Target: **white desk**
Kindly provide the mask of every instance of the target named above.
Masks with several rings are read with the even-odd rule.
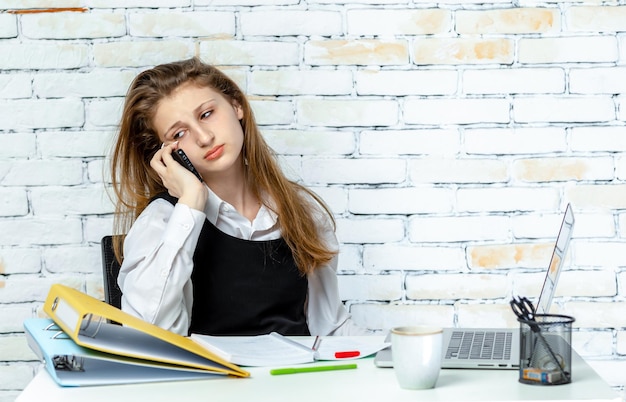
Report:
[[[63,388],[56,385],[43,368],[20,395],[15,402],[45,401],[113,402],[133,401],[170,402],[208,401],[217,402],[270,401],[274,402],[389,401],[395,402],[410,401],[609,401],[619,402],[621,398],[587,363],[574,353],[572,357],[572,383],[566,385],[548,386],[522,384],[517,381],[518,372],[514,370],[497,371],[485,370],[442,370],[436,388],[430,390],[408,391],[398,387],[393,370],[374,367],[373,358],[357,359],[358,368],[353,370],[334,371],[271,376],[268,368],[250,368],[252,377],[244,379],[232,378],[223,378],[207,380],[114,386],[71,388]]]

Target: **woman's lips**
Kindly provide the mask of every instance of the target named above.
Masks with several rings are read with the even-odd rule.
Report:
[[[225,146],[221,145],[214,148],[213,148],[206,153],[204,159],[209,160],[213,160],[218,158],[222,155],[224,150],[224,147]]]

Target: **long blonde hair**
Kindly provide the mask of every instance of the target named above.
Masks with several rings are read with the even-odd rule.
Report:
[[[266,193],[274,203],[264,202],[265,206],[272,209],[277,215],[282,236],[291,249],[300,272],[306,274],[332,259],[336,253],[318,235],[313,205],[308,200],[307,194],[315,200],[335,225],[332,213],[320,198],[307,188],[286,178],[279,166],[274,154],[261,135],[246,97],[237,84],[215,67],[204,63],[196,58],[157,66],[139,74],[132,83],[126,97],[118,136],[112,153],[111,164],[112,187],[116,200],[114,223],[114,233],[126,234],[132,224],[154,196],[167,190],[156,173],[150,166],[150,160],[160,146],[160,141],[152,123],[157,104],[162,99],[170,95],[175,89],[188,82],[220,92],[230,102],[241,106],[243,113],[241,121],[244,134],[243,155],[247,163],[246,170],[248,185],[258,199],[266,201],[261,195]],[[116,256],[120,262],[123,258],[122,245],[124,236],[116,236],[114,247]]]

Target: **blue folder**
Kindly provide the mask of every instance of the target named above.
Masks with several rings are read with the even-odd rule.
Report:
[[[44,364],[44,366],[54,380],[61,386],[85,386],[183,380],[192,380],[216,378],[224,378],[224,375],[214,373],[201,370],[110,354],[82,347],[78,345],[58,327],[54,323],[52,319],[35,318],[24,321],[24,325],[27,341],[30,347]]]

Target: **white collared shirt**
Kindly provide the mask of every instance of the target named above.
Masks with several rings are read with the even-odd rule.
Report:
[[[140,215],[128,232],[124,245],[124,259],[117,282],[123,292],[122,307],[124,311],[161,327],[186,336],[191,320],[193,297],[191,277],[193,266],[193,256],[201,230],[206,218],[223,232],[237,238],[254,241],[262,241],[280,238],[276,214],[263,205],[252,222],[238,213],[234,207],[220,199],[209,189],[208,200],[204,211],[195,210],[183,204],[173,205],[165,199],[158,199],[150,203]],[[340,298],[336,274],[337,256],[328,264],[317,268],[308,276],[307,321],[311,335],[361,335],[369,332],[353,324]],[[338,249],[338,244],[331,221],[321,209],[317,208],[318,233],[331,248]]]

